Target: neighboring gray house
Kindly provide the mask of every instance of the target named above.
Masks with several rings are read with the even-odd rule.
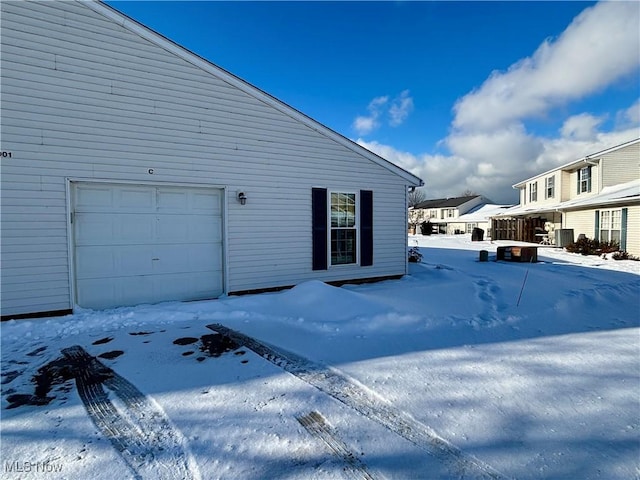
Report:
[[[279,288],[313,279],[331,282],[397,277],[406,273],[406,189],[422,185],[422,180],[363,148],[271,96],[170,41],[102,3],[78,1],[36,2],[2,2],[1,22],[2,142],[1,306],[3,318],[34,314],[67,312],[78,306],[97,309],[143,303],[214,298],[224,294]]]

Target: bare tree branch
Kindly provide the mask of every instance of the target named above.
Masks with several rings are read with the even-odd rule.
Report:
[[[426,194],[424,190],[418,189],[413,189],[415,190],[409,192],[408,195],[408,203],[409,207],[413,207],[422,202],[426,199]]]

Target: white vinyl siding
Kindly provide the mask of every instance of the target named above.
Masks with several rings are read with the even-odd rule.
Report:
[[[635,143],[603,155],[600,161],[602,173],[602,188],[635,180],[640,177],[640,142]]]
[[[635,205],[627,208],[627,224],[626,247],[627,252],[637,257],[640,257],[640,205]]]
[[[404,274],[406,270],[406,187],[411,182],[381,162],[376,162],[339,142],[333,134],[299,119],[304,116],[284,107],[275,107],[262,97],[236,87],[223,73],[216,75],[121,26],[81,2],[2,2],[2,117],[2,149],[13,153],[2,161],[2,315],[73,308],[71,302],[69,256],[67,179],[226,188],[226,292],[285,286],[312,279],[329,281]],[[311,187],[329,186],[336,191],[374,190],[374,265],[364,271],[357,265],[321,272],[311,270]],[[243,206],[235,199],[239,188],[246,192],[248,202]],[[40,262],[29,259],[32,253],[43,257]]]
[[[572,229],[574,230],[574,239],[577,239],[580,234],[584,234],[588,238],[593,239],[595,234],[595,224],[594,220],[595,216],[595,212],[594,208],[589,210],[577,211],[569,211],[565,213],[564,225],[563,228]]]

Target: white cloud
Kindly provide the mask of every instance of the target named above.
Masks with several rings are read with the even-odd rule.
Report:
[[[543,115],[553,108],[598,91],[636,70],[640,62],[640,43],[638,37],[638,28],[640,3],[635,2],[603,2],[582,11],[556,41],[546,40],[533,55],[514,64],[505,72],[493,72],[480,88],[459,99],[454,108],[455,112],[454,127],[459,129],[492,130],[524,119]]]
[[[389,115],[389,126],[396,127],[402,124],[413,110],[413,98],[409,96],[409,90],[404,90],[389,103],[389,96],[382,96],[374,98],[369,104],[367,108],[369,115],[356,117],[352,125],[355,131],[360,135],[367,135],[381,126],[380,119],[385,112]]]
[[[606,119],[602,117],[597,117],[586,113],[582,113],[568,118],[564,123],[560,131],[563,137],[579,140],[595,140],[597,137],[597,127]]]
[[[532,56],[516,62],[505,72],[493,72],[480,87],[461,98],[454,106],[454,118],[449,135],[440,143],[448,148],[450,155],[413,155],[376,142],[357,142],[424,179],[428,198],[455,196],[468,188],[501,203],[517,203],[517,194],[512,185],[529,177],[590,154],[630,140],[640,136],[640,100],[627,108],[604,116],[586,112],[568,117],[557,133],[548,137],[537,136],[527,130],[526,121],[533,118],[558,114],[559,108],[601,91],[610,86],[638,75],[640,68],[640,2],[604,2],[583,10],[557,39],[544,41]],[[616,120],[612,131],[601,131],[609,115]]]
[[[367,135],[379,127],[379,123],[378,119],[382,113],[382,109],[388,101],[388,96],[381,96],[373,99],[369,104],[367,108],[369,112],[369,116],[359,116],[354,120],[353,127],[359,135]]]
[[[409,90],[404,90],[401,94],[394,99],[389,109],[390,125],[394,127],[401,125],[413,110],[414,106],[413,102],[413,98],[409,96]]]
[[[619,112],[616,116],[618,125],[623,128],[627,126],[640,125],[640,98],[630,107],[626,109]]]

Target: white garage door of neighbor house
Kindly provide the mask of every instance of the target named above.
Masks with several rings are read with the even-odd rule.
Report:
[[[223,190],[205,188],[89,183],[75,183],[73,191],[73,218],[76,302],[80,307],[100,309],[112,307],[177,300],[191,300],[213,298],[223,294],[222,195]]]

